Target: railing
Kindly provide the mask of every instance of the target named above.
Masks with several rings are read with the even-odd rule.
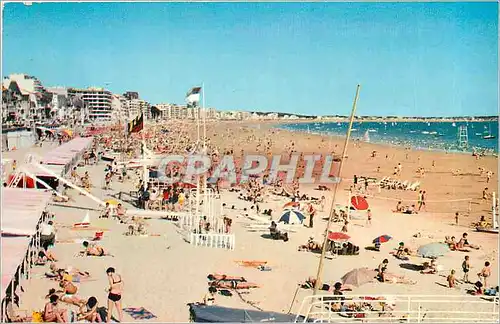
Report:
[[[214,248],[221,248],[231,250],[235,249],[235,234],[200,234],[190,233],[190,244],[197,246],[202,246]]]
[[[300,319],[300,323],[308,321],[334,323],[348,323],[356,321],[379,322],[396,322],[401,321],[417,323],[427,322],[436,323],[454,323],[458,322],[481,323],[499,323],[498,304],[500,298],[484,296],[422,295],[379,295],[375,296],[347,295],[341,297],[332,295],[307,296],[302,303],[296,318],[295,322],[299,321],[299,316],[303,315],[305,319]]]

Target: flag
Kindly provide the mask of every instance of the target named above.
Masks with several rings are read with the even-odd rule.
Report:
[[[129,134],[138,132],[142,130],[144,125],[143,115],[142,113],[128,123],[127,126],[127,133]]]
[[[200,93],[202,88],[200,87],[193,87],[186,95],[186,101],[188,105],[191,105],[196,106],[198,103],[200,99]]]

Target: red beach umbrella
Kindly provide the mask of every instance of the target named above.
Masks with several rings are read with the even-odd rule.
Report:
[[[328,235],[328,239],[332,241],[346,241],[350,239],[350,236],[344,233],[340,232],[329,232]]]
[[[367,200],[364,197],[360,196],[352,196],[351,199],[351,203],[353,207],[357,210],[367,210],[369,207]]]
[[[186,189],[191,189],[196,188],[196,185],[191,183],[182,182],[178,182],[177,184],[179,187],[188,188]]]

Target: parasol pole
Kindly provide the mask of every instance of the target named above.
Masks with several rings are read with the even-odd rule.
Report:
[[[497,229],[498,228],[497,224],[496,215],[496,195],[494,191],[492,194],[492,209],[493,207],[492,214],[492,227],[493,229]]]
[[[350,119],[341,159],[339,166],[338,177],[338,181],[335,182],[331,205],[328,220],[325,231],[325,236],[324,241],[322,246],[322,250],[317,272],[313,295],[317,295],[319,288],[321,284],[321,279],[326,251],[326,248],[328,244],[328,232],[332,222],[333,213],[335,206],[336,195],[339,187],[339,183],[341,179],[342,170],[346,155],[349,141],[351,133],[351,129],[354,121],[355,112],[360,90],[360,86],[358,83],[356,90],[356,92],[350,117]]]

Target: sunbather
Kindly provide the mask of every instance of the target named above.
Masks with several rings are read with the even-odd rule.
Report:
[[[416,281],[411,280],[403,276],[400,276],[390,273],[385,272],[384,275],[385,282],[394,283],[407,284],[412,285],[416,284]]]
[[[213,281],[208,284],[212,287],[226,289],[242,289],[259,288],[259,285],[258,285],[254,283],[243,282],[233,281]]]
[[[206,277],[210,280],[213,281],[237,281],[246,282],[246,280],[244,277],[230,276],[218,274],[210,274]]]
[[[63,290],[54,292],[57,293],[61,301],[70,304],[78,306],[80,306],[85,303],[85,301],[76,296],[76,294],[78,290],[77,286],[71,282],[66,280],[62,280],[59,284],[59,287]],[[62,292],[62,295],[58,294]],[[52,290],[48,292],[50,293]]]
[[[68,321],[68,314],[66,309],[60,309],[58,306],[59,297],[56,295],[51,295],[50,297],[50,301],[45,305],[43,314],[43,318],[44,322],[48,322],[67,323]]]
[[[303,245],[299,246],[298,250],[301,251],[320,251],[321,249],[321,244],[314,241],[313,237],[310,237],[306,245]]]
[[[423,274],[434,274],[438,272],[437,265],[435,259],[432,259],[430,263],[430,265],[428,262],[424,262],[423,265],[424,269],[420,272]]]
[[[85,241],[84,240],[83,245],[85,248],[85,250],[80,252],[80,254],[86,255],[89,256],[104,256],[106,255],[104,249],[100,246],[93,244],[89,244],[89,242]]]
[[[467,247],[475,249],[479,249],[480,247],[469,243],[468,238],[467,240],[468,235],[467,233],[463,233],[462,237],[458,243],[457,242],[457,247],[460,248]]]

